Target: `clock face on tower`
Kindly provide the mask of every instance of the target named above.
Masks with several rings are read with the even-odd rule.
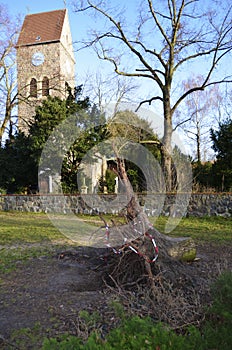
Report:
[[[39,52],[37,52],[33,54],[31,61],[34,66],[38,66],[44,63],[44,57],[43,53]]]

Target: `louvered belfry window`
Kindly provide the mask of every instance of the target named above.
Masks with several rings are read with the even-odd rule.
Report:
[[[37,80],[34,78],[32,78],[30,82],[30,96],[33,97],[37,98]]]
[[[44,77],[42,81],[42,96],[48,96],[49,94],[49,79],[46,77]]]

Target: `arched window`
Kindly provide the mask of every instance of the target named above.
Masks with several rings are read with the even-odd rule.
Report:
[[[33,97],[37,98],[37,80],[34,78],[32,78],[30,82],[30,96]]]
[[[42,96],[48,96],[49,94],[49,79],[46,77],[44,77],[42,81]]]

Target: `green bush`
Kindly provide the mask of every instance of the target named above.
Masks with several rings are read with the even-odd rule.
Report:
[[[108,350],[115,349],[142,350],[142,349],[153,350],[155,349],[160,350],[180,350],[187,349],[185,350],[201,349],[199,346],[199,341],[201,338],[200,332],[193,328],[189,329],[187,336],[178,335],[166,326],[160,323],[156,324],[149,318],[142,319],[136,316],[127,320],[118,328],[111,331],[108,336],[105,345],[103,348]]]
[[[82,345],[82,344],[81,340],[76,337],[72,336],[64,336],[59,339],[53,339],[55,338],[49,339],[45,339],[42,349],[45,350],[68,350],[84,349]]]
[[[194,328],[189,328],[187,336],[177,335],[176,333],[160,323],[156,324],[149,318],[142,319],[136,316],[124,321],[119,328],[112,329],[104,341],[97,333],[92,333],[86,342],[81,342],[81,340],[73,336],[68,336],[61,340],[55,339],[45,340],[42,350],[83,350],[116,350],[121,349],[126,350],[167,350],[191,350],[195,349],[199,350],[203,349],[201,346],[201,336],[199,331],[193,327]]]
[[[203,332],[205,341],[206,349],[217,349],[230,350],[232,342],[232,335],[231,331],[232,327],[232,273],[228,271],[223,273],[217,280],[212,287],[212,291],[213,301],[212,305],[209,309],[207,315],[207,321],[203,328]]]
[[[178,334],[162,323],[154,323],[150,317],[142,318],[135,316],[127,319],[123,313],[121,325],[109,332],[105,339],[102,339],[96,331],[91,334],[85,342],[73,336],[67,336],[61,339],[45,339],[42,350],[116,350],[120,349],[127,350],[212,350],[230,350],[232,342],[232,272],[227,272],[222,274],[212,287],[213,302],[206,315],[206,322],[202,327],[201,331],[193,326],[187,328],[184,334]],[[90,316],[82,312],[82,317],[86,316],[88,321]]]
[[[231,322],[232,318],[232,274],[230,271],[226,271],[219,277],[213,285],[211,290],[212,290],[213,303],[210,309],[210,311],[217,315],[223,319],[223,322]]]

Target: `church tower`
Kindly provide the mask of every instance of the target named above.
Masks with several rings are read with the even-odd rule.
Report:
[[[17,44],[17,70],[18,92],[19,103],[18,108],[18,124],[19,130],[24,131],[28,130],[28,123],[32,120],[35,113],[35,107],[41,103],[48,95],[55,96],[65,99],[67,94],[67,83],[72,89],[75,85],[75,62],[70,28],[67,9],[53,11],[27,15],[24,20]]]

